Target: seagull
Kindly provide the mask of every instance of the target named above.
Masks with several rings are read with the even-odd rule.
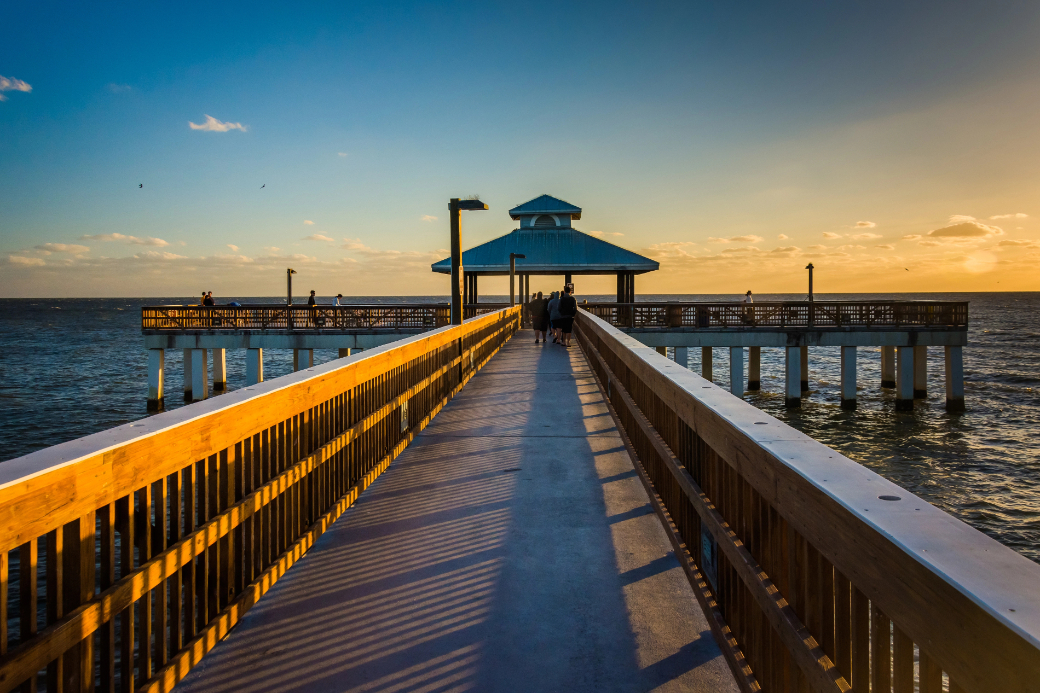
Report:
[[[139,188],[143,188],[143,184],[139,184]]]
[[[262,190],[266,185],[267,184],[263,184],[261,187]]]
[[[909,272],[909,269],[908,268],[904,268],[905,270]]]

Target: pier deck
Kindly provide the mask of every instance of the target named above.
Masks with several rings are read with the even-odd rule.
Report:
[[[398,690],[737,691],[736,685],[647,496],[580,349],[533,344],[523,332],[508,343],[443,410],[357,502],[272,589],[177,688],[183,691],[355,691]]]

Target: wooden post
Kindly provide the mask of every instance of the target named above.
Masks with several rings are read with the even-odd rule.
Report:
[[[959,412],[965,410],[963,372],[963,355],[961,346],[945,346],[946,401],[946,408],[948,412]]]
[[[857,365],[856,361],[857,353],[857,348],[854,346],[848,347],[844,345],[841,349],[841,407],[845,409],[856,409],[857,405]]]
[[[757,391],[761,390],[761,347],[753,346],[748,348],[748,384],[747,389],[750,391]]]
[[[148,390],[147,411],[161,411],[164,407],[164,349],[148,349]]]
[[[460,215],[459,198],[451,198],[449,204],[451,263],[451,325],[459,325],[463,324],[462,293],[463,269],[461,259]]]

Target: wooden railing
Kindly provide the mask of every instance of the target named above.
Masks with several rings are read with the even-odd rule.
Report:
[[[964,328],[968,323],[968,302],[910,301],[803,301],[799,302],[760,302],[752,304],[733,302],[701,303],[686,302],[664,303],[588,303],[582,307],[615,327],[630,328],[725,328],[745,330],[757,328],[779,329],[792,328],[829,329],[852,328],[905,328],[909,327]]]
[[[147,306],[142,308],[142,331],[153,333],[166,333],[206,331],[227,332],[242,330],[286,330],[325,333],[338,331],[379,330],[426,330],[444,326],[450,323],[450,309],[448,304],[388,304],[374,305],[318,306],[276,304],[272,305],[219,306]],[[508,305],[498,303],[480,303],[464,305],[464,317],[469,318],[499,310]]]
[[[673,543],[744,690],[900,693],[1026,693],[1040,690],[1040,567],[906,491],[715,386],[582,310],[576,321],[577,336],[638,462],[637,468],[672,536]]]
[[[518,328],[519,307],[476,318],[460,326],[412,337],[377,349],[5,462],[0,472],[0,691],[168,691],[189,671],[411,441],[416,434]]]

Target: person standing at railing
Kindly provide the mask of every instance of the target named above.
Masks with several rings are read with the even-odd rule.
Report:
[[[559,312],[559,296],[557,291],[552,293],[547,305],[547,309],[549,314],[549,327],[554,337],[553,343],[559,343],[560,332],[558,326],[558,322],[562,317]]]
[[[754,321],[754,313],[752,292],[749,289],[743,299],[744,306],[744,322],[751,325]]]
[[[317,309],[316,294],[315,290],[311,290],[307,303],[308,307],[308,326],[323,326],[324,320],[317,317]]]
[[[543,297],[542,292],[538,292],[536,297],[531,300],[528,304],[528,309],[530,313],[532,325],[536,338],[534,343],[538,344],[540,340],[544,344],[546,341],[546,330],[548,321],[547,302]]]
[[[215,305],[214,300],[212,296],[212,290],[211,292],[206,293],[203,300],[203,305],[211,307]]]
[[[574,318],[577,312],[577,306],[575,298],[573,296],[574,288],[573,284],[567,284],[563,295],[560,299],[558,309],[561,316],[560,324],[561,338],[561,342],[564,346],[569,348],[571,345],[571,336]]]

